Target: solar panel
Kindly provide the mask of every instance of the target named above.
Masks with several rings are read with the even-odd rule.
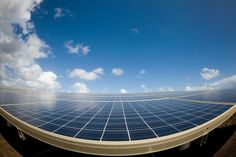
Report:
[[[236,93],[236,89],[224,89],[222,90],[213,91],[209,91],[201,93],[200,93],[196,95],[184,97],[185,99],[196,100],[204,100],[208,101],[225,102],[236,102],[236,96],[235,98]]]
[[[21,93],[7,90],[7,91],[2,90],[0,93],[1,103],[0,108],[19,120],[20,122],[24,122],[40,130],[44,130],[53,135],[61,135],[72,139],[96,141],[101,142],[119,142],[123,141],[132,142],[143,140],[156,139],[183,132],[198,127],[220,116],[234,107],[233,103],[229,104],[208,102],[204,101],[200,102],[189,101],[188,98],[195,98],[194,96],[190,97],[185,97],[188,99],[176,99],[175,97],[180,95],[184,96],[190,94],[185,92],[167,94],[169,93],[161,94],[157,93],[133,95],[85,95],[70,95],[56,94],[44,97],[40,97],[35,96],[35,93],[25,92]],[[32,96],[32,99],[27,98]]]

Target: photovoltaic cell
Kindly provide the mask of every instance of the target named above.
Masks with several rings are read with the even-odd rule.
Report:
[[[225,90],[214,91],[210,91],[202,93],[196,94],[198,95],[188,96],[184,97],[184,99],[197,100],[214,101],[221,102],[236,102],[236,89],[223,89]]]
[[[79,138],[91,140],[100,140],[100,138],[102,135],[102,131],[100,130],[90,130],[82,129],[84,130],[80,131],[78,135],[76,135],[76,138]]]
[[[76,132],[77,133],[81,130],[78,128],[64,127],[61,128],[55,131],[55,133],[62,135],[73,137],[75,134],[76,136]]]
[[[104,133],[102,140],[103,139],[105,141],[128,141],[129,139],[128,134],[126,130],[116,130],[118,131],[112,130],[106,130]]]
[[[148,139],[161,137],[188,130],[207,122],[212,119],[220,115],[232,107],[232,105],[227,105],[208,102],[205,101],[235,102],[236,98],[236,89],[208,92],[208,94],[202,93],[189,93],[185,92],[137,94],[119,95],[101,95],[83,94],[79,95],[73,94],[57,94],[39,93],[38,97],[36,92],[20,92],[5,90],[0,91],[0,107],[17,118],[31,125],[47,131],[53,133],[74,138],[101,141],[131,141]],[[204,100],[204,102],[187,101],[190,100]],[[182,97],[190,94],[197,94],[199,95]],[[180,100],[174,98],[181,96]],[[161,98],[169,98],[167,99],[159,99]]]

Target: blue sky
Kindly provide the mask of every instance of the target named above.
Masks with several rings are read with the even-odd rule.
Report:
[[[232,78],[236,73],[236,21],[235,17],[236,13],[236,2],[232,0],[220,1],[189,1],[183,0],[177,1],[137,0],[123,0],[119,1],[101,0],[94,1],[88,0],[69,0],[65,1],[51,0],[41,2],[33,12],[30,20],[34,25],[35,34],[50,47],[51,54],[46,58],[36,59],[37,64],[45,71],[51,71],[57,75],[57,80],[60,84],[62,91],[73,91],[76,83],[84,84],[90,92],[118,92],[122,89],[129,92],[157,91],[164,90],[185,90],[187,86],[192,88],[200,89],[223,80]],[[124,72],[119,76],[112,74],[113,68],[119,68]],[[76,72],[71,77],[71,73],[76,69],[80,69],[80,73]],[[92,72],[98,68],[103,68],[99,73]],[[90,73],[94,79],[84,78]],[[209,74],[205,77],[201,73]]]

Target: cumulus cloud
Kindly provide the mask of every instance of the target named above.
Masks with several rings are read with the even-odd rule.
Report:
[[[55,12],[54,17],[55,19],[58,18],[66,16],[73,17],[73,15],[71,11],[72,10],[61,8],[55,8],[54,11]]]
[[[112,74],[118,76],[120,76],[124,74],[124,73],[123,69],[119,68],[113,68],[112,70]]]
[[[124,94],[129,92],[128,91],[124,89],[122,89],[121,88],[120,93]]]
[[[86,84],[85,84],[81,82],[78,82],[73,85],[74,92],[79,93],[89,93],[90,91]]]
[[[213,69],[203,68],[201,73],[199,74],[201,75],[203,79],[208,80],[215,78],[219,76],[220,72],[218,69]]]
[[[200,86],[186,86],[185,89],[187,91],[198,91],[205,90],[209,90],[208,87],[209,86],[205,83],[204,85]]]
[[[135,28],[132,28],[131,30],[134,34],[138,34],[139,33],[139,29]]]
[[[0,62],[0,85],[5,86],[13,86],[34,88],[48,90],[56,90],[60,88],[60,84],[57,81],[57,75],[50,71],[43,71],[39,64],[37,62],[38,59],[45,58],[50,54],[49,47],[43,40],[39,38],[35,32],[34,25],[31,19],[31,13],[35,11],[36,7],[43,1],[40,0],[14,0],[10,1],[1,1],[0,10],[0,55],[1,53]]]
[[[82,43],[77,43],[77,44],[73,46],[73,40],[70,40],[65,42],[65,47],[66,47],[68,52],[72,54],[80,53],[78,54],[82,53],[83,55],[87,55],[90,51],[90,47],[86,45],[85,45]]]
[[[172,87],[166,86],[168,87],[161,87],[157,90],[161,91],[159,92],[163,92],[170,91],[168,92],[175,91]]]
[[[86,80],[95,80],[99,78],[100,76],[104,74],[104,69],[99,67],[100,68],[97,68],[89,72],[86,71],[86,70],[78,68],[71,71],[69,75],[69,77],[73,78],[78,77],[81,79]]]
[[[207,90],[215,90],[229,88],[235,88],[236,86],[236,75],[231,75],[233,76],[227,77],[222,79],[209,84],[207,84],[205,83],[204,85],[200,86],[186,86],[185,90],[188,91],[192,91]]]

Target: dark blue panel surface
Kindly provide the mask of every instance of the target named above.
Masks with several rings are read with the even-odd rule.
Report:
[[[111,131],[107,130],[106,132],[105,130],[102,140],[105,141],[129,141],[129,139],[127,131]]]
[[[84,121],[73,121],[71,122],[70,122],[64,126],[66,126],[76,128],[81,128],[85,126],[86,122]]]
[[[61,135],[63,135],[73,137],[81,130],[76,128],[63,127],[53,132]]]
[[[151,138],[155,138],[157,137],[153,132],[152,130],[151,132],[151,130],[147,128],[148,129],[142,130],[133,130],[129,131],[131,139],[132,140],[138,140]]]
[[[193,124],[188,122],[181,122],[183,123],[174,124],[173,127],[181,131],[183,131],[194,127],[197,126]]]
[[[106,127],[106,130],[126,130],[126,126],[125,123],[108,123]]]
[[[50,132],[52,132],[57,129],[61,127],[58,125],[53,124],[49,123],[46,123],[38,127],[45,130],[46,130]]]
[[[91,122],[87,124],[85,128],[85,129],[89,129],[92,130],[90,129],[97,130],[103,130],[105,126],[105,122],[103,123],[95,123]]]
[[[34,120],[25,121],[32,125],[37,127],[38,126],[39,126],[46,123],[45,121],[42,121],[38,119],[32,119]]]
[[[66,136],[84,139],[101,141],[120,141],[139,140],[162,137],[187,130],[203,124],[213,119],[222,114],[232,107],[232,105],[207,102],[208,100],[215,101],[232,101],[236,100],[235,90],[223,90],[219,92],[208,92],[207,98],[206,100],[206,95],[202,94],[197,96],[186,97],[186,99],[192,99],[204,100],[204,102],[197,102],[173,99],[154,100],[161,98],[188,95],[189,93],[182,92],[170,93],[149,93],[133,95],[95,95],[91,94],[85,95],[81,94],[61,94],[61,93],[49,95],[41,92],[37,96],[37,92],[29,92],[23,93],[7,91],[8,92],[0,91],[0,107],[17,118],[29,124],[47,131]],[[46,95],[44,99],[43,95]]]
[[[57,119],[50,121],[50,123],[58,125],[63,125],[69,122],[68,120],[62,119]]]
[[[210,101],[225,102],[236,102],[236,89],[223,89],[225,90],[214,91],[202,92],[204,93],[192,96],[184,97],[185,99],[198,100]]]
[[[83,130],[75,137],[78,138],[86,139],[93,140],[100,140],[100,139],[102,135],[102,131],[92,130]]]
[[[200,125],[208,121],[207,119],[200,118],[197,118],[193,119],[188,121],[188,122],[198,125]]]
[[[153,129],[155,132],[159,137],[163,136],[168,135],[179,132],[178,130],[170,126],[163,126],[165,127],[155,128]]]

